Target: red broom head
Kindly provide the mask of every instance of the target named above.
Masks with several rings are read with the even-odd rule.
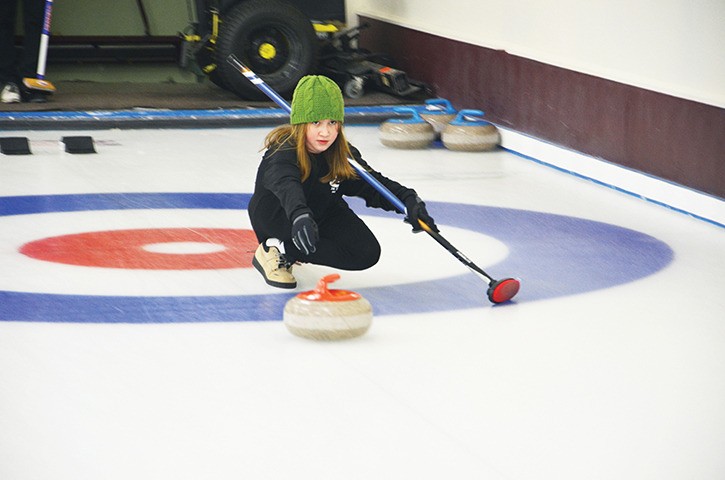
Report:
[[[512,278],[505,278],[507,279],[497,280],[490,284],[487,294],[490,301],[495,304],[498,304],[510,301],[518,292],[520,288],[520,281]]]

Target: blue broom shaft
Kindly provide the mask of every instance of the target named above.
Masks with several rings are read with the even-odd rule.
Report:
[[[233,53],[227,57],[227,61],[238,69],[256,86],[278,105],[289,114],[292,111],[290,105],[278,94],[251,70],[239,61]],[[480,274],[485,277],[490,286],[496,280],[475,264],[451,244],[441,235],[433,230],[422,220],[418,220],[422,228],[440,244],[471,270]],[[405,206],[402,201],[394,195],[390,191],[368,172],[356,161],[352,158],[348,158],[349,163],[354,167],[358,174],[394,205],[401,212],[407,214]]]
[[[237,68],[247,79],[264,93],[288,114],[291,113],[291,107],[283,97],[282,97],[270,87],[250,69],[238,60],[238,59],[233,53],[227,57],[228,62]],[[357,162],[352,158],[348,158],[348,161],[360,176],[388,200],[402,213],[406,213],[406,208],[402,201],[397,197]]]

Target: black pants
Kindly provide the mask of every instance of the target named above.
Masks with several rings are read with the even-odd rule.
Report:
[[[14,82],[19,84],[24,77],[36,77],[39,48],[44,18],[44,12],[45,0],[39,0],[0,0],[0,85],[7,82]],[[15,40],[16,30],[17,6],[22,1],[23,21],[23,48],[19,55],[15,48]]]
[[[257,217],[257,212],[253,209],[249,210],[251,220],[259,241],[262,242],[269,238],[276,238],[284,242],[287,259],[292,262],[301,262],[328,266],[344,270],[364,270],[371,267],[377,263],[380,257],[381,249],[380,244],[368,226],[344,203],[327,212],[323,218],[315,218],[318,224],[320,239],[316,246],[315,254],[306,255],[295,247],[291,239],[291,223],[286,219],[278,219],[274,222],[269,222],[269,217],[261,218]]]

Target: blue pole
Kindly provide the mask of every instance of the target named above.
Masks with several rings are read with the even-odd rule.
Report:
[[[227,56],[227,61],[234,66],[252,83],[264,93],[280,107],[289,114],[291,111],[291,107],[284,98],[283,98],[269,86],[250,69],[245,65],[233,54]],[[352,158],[348,158],[349,162],[360,176],[388,200],[402,213],[407,213],[404,203],[367,171],[356,161]]]
[[[441,245],[471,270],[480,274],[485,278],[489,285],[487,296],[492,303],[502,303],[510,301],[519,291],[520,283],[518,279],[508,278],[500,280],[496,280],[475,264],[451,244],[441,235],[421,220],[418,220],[422,228]],[[288,103],[251,70],[238,60],[236,55],[232,54],[227,57],[227,61],[237,69],[256,86],[279,106],[289,114],[292,110]],[[352,158],[348,158],[349,162],[360,176],[388,200],[402,213],[407,214],[405,205],[383,185],[356,161]]]

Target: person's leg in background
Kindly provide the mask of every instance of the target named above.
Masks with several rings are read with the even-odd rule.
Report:
[[[23,0],[22,4],[23,26],[23,48],[19,54],[15,47],[16,27],[18,0],[1,0],[0,5],[0,89],[0,96],[3,103],[16,103],[22,101],[42,102],[46,99],[45,94],[24,89],[22,85],[23,77],[36,77],[39,48],[44,19],[45,0]]]
[[[19,87],[20,75],[17,66],[17,60],[18,56],[15,47],[15,27],[17,15],[17,6],[19,2],[16,0],[2,0],[0,3],[0,95],[2,103],[16,103],[21,101]]]
[[[37,73],[38,59],[40,44],[40,39],[42,32],[44,20],[45,0],[23,0],[23,24],[24,32],[22,53],[19,62],[19,72],[22,78],[35,78]],[[21,86],[24,101],[37,102],[45,102],[47,95],[42,92],[25,89]]]

